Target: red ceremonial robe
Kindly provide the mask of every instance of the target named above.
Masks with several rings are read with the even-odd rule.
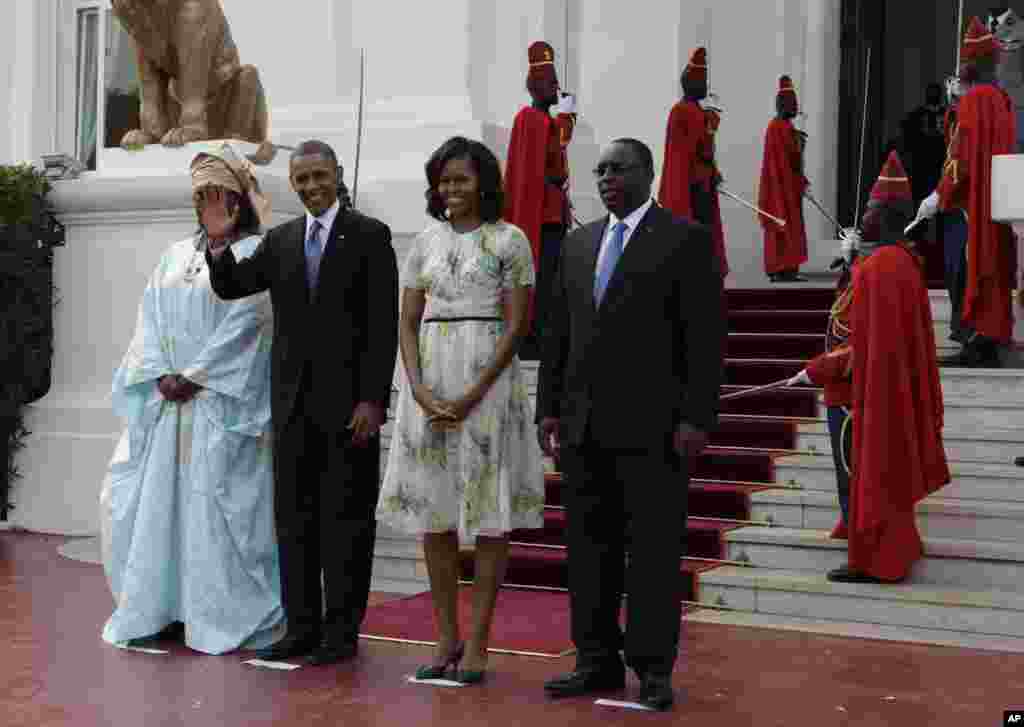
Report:
[[[546,176],[566,176],[567,170],[549,170],[549,147],[553,138],[555,144],[559,144],[566,131],[547,112],[529,106],[521,109],[516,115],[510,138],[503,183],[505,198],[503,218],[523,231],[531,245],[535,270],[539,266],[542,224],[547,222],[553,208],[558,207],[557,216],[561,217],[565,198],[545,181]],[[529,321],[534,319],[534,290],[530,290]],[[555,193],[559,196],[558,200],[551,199]]]
[[[710,189],[715,168],[701,161],[702,151],[713,160],[714,135],[717,130],[717,114],[706,112],[696,101],[684,100],[673,105],[667,124],[662,171],[658,195],[658,203],[677,216],[692,219],[691,185],[699,180],[704,181]],[[716,189],[712,193],[712,237],[716,254],[719,258],[723,278],[729,273],[724,241],[724,232],[718,200],[718,193]],[[698,169],[699,165],[706,169]]]
[[[851,345],[853,352],[853,470],[850,489],[849,568],[887,581],[906,578],[913,563],[924,554],[915,519],[915,503],[951,481],[942,441],[943,405],[929,297],[920,264],[903,245],[882,246],[854,268]]]
[[[991,220],[991,160],[994,155],[1015,153],[1016,121],[1013,104],[1005,92],[990,84],[974,86],[960,101],[957,112],[957,126],[938,191],[941,209],[960,208],[966,210],[968,222],[966,289],[964,295],[962,320],[979,334],[1002,343],[1009,343],[1012,339],[1013,320],[1012,293],[1016,277],[1016,258],[1015,239],[1010,227]]]
[[[794,126],[788,119],[774,118],[766,130],[760,182],[758,205],[762,210],[786,221],[785,228],[762,216],[758,216],[764,231],[764,257],[766,273],[770,274],[797,269],[808,260],[808,248],[802,213],[803,195],[808,183],[803,174],[802,151],[797,141]]]

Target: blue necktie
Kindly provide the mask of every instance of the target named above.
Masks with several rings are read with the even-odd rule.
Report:
[[[610,280],[617,264],[623,252],[625,232],[629,227],[621,221],[614,226],[612,235],[596,277],[594,292],[596,306],[600,306]]]
[[[322,228],[321,223],[314,218],[305,244],[307,281],[311,292],[315,291],[318,278],[318,274],[322,253],[319,237],[319,232]]]

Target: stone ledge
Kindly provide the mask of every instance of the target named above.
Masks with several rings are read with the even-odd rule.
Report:
[[[706,572],[700,576],[701,585],[726,582],[764,589],[824,594],[834,596],[853,596],[871,600],[894,601],[905,603],[990,609],[1019,612],[1024,616],[1024,593],[993,589],[971,590],[942,587],[930,584],[875,584],[837,583],[829,581],[823,573],[764,568],[746,568],[732,565]]]
[[[1021,591],[1024,583],[1024,545],[1019,542],[972,540],[923,536],[925,555],[914,567],[909,585],[937,584],[943,588],[961,588],[969,590],[994,589],[1014,592]],[[847,541],[830,539],[828,530],[760,527],[745,527],[726,533],[727,559],[778,569],[824,573],[845,563],[847,559]]]
[[[1024,632],[1024,595],[990,588],[945,588],[915,584],[886,585],[833,583],[827,580],[824,573],[801,573],[778,569],[748,569],[728,567],[701,574],[701,601],[742,611],[802,618],[854,622],[875,626],[921,628],[943,632],[1015,637]]]
[[[862,638],[930,645],[945,646],[1003,652],[1024,653],[1024,639],[1005,635],[991,635],[907,626],[894,626],[845,620],[837,620],[820,617],[815,618],[751,612],[698,609],[685,616],[687,622],[776,629],[848,638]]]
[[[987,540],[1018,542],[1024,540],[1024,503],[953,499],[931,495],[916,506],[918,527],[924,537],[955,538],[973,538],[982,532]],[[840,510],[837,495],[833,492],[774,489],[751,493],[752,510],[751,519],[767,520],[780,527],[818,529],[831,528],[839,519]]]

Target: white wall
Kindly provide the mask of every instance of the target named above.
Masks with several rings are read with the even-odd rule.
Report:
[[[811,136],[806,160],[815,195],[829,208],[834,207],[839,64],[838,37],[839,0],[771,0],[756,3],[737,0],[695,0],[682,6],[668,3],[646,6],[640,23],[634,4],[610,1],[583,2],[577,63],[580,67],[579,100],[581,139],[570,148],[573,176],[573,197],[584,218],[601,212],[589,174],[601,144],[617,136],[635,136],[651,145],[659,170],[663,159],[665,126],[670,108],[680,96],[679,76],[694,47],[704,44],[709,49],[709,84],[726,108],[718,138],[719,164],[730,190],[756,203],[765,128],[773,115],[778,76],[786,72],[795,79],[806,116],[804,126]],[[731,274],[726,284],[733,287],[764,286],[762,239],[758,222],[749,211],[724,197],[721,202]],[[832,236],[827,223],[808,205],[806,212],[813,264],[821,268],[832,258],[833,246],[817,242]]]

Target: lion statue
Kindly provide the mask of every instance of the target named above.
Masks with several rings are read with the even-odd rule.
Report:
[[[113,11],[135,43],[141,99],[140,128],[128,131],[121,140],[121,147],[130,148],[158,142],[166,146],[179,146],[195,141],[214,139],[236,139],[260,144],[260,148],[250,159],[265,164],[273,158],[275,148],[268,140],[268,110],[262,84],[255,66],[242,64],[219,0],[112,0]]]

